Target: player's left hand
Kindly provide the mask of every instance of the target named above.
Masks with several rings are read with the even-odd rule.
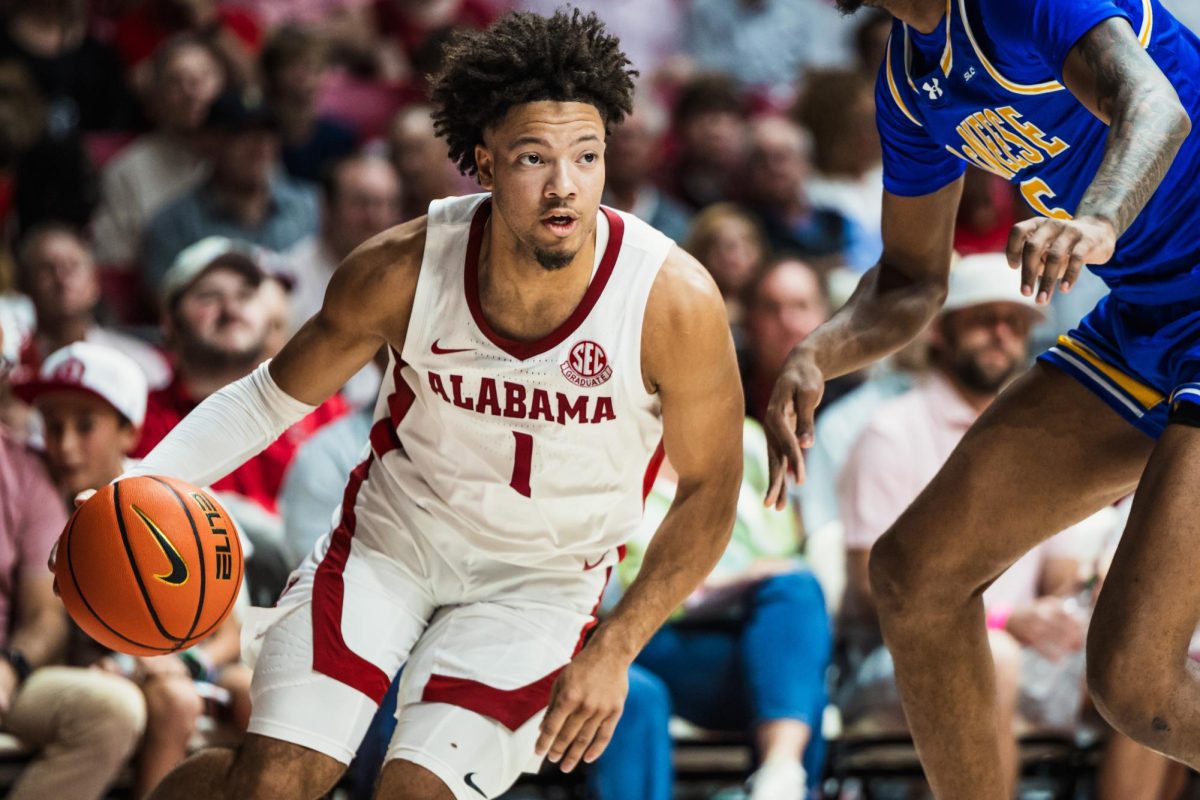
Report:
[[[535,750],[538,755],[547,755],[550,761],[559,763],[563,772],[570,773],[581,760],[591,763],[601,755],[609,742],[621,715],[628,690],[628,663],[597,648],[585,647],[576,659],[565,668],[554,683],[548,710],[542,722]]]
[[[1083,267],[1088,264],[1103,264],[1109,261],[1114,253],[1117,237],[1114,225],[1105,218],[1093,216],[1084,216],[1066,220],[1038,217],[1023,221],[1012,228],[1007,246],[1007,258],[1011,268],[1022,270],[1021,291],[1026,296],[1035,296],[1038,304],[1047,304],[1058,286],[1066,293],[1075,283]]]

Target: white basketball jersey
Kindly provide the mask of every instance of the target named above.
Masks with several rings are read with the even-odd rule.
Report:
[[[415,531],[429,536],[460,535],[483,555],[512,563],[567,569],[591,568],[616,561],[616,550],[634,533],[642,516],[644,495],[662,458],[660,401],[644,387],[641,360],[643,318],[649,292],[673,242],[634,217],[604,208],[597,217],[596,265],[587,292],[567,321],[539,342],[513,342],[493,330],[482,314],[478,288],[478,258],[491,203],[487,194],[435,201],[430,207],[423,260],[403,352],[395,354],[383,385],[371,442],[382,469],[371,480],[388,486],[388,506],[396,510],[402,526],[433,526],[435,531]]]

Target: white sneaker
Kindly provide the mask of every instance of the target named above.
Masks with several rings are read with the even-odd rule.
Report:
[[[749,800],[803,800],[806,795],[806,771],[800,763],[789,761],[774,761],[763,764],[748,780]]]

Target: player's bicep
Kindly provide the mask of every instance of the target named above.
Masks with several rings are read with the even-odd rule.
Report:
[[[678,476],[681,493],[689,488],[710,487],[713,492],[728,496],[730,504],[735,503],[742,465],[742,428],[744,405],[734,348],[723,301],[712,279],[693,259],[676,249],[660,274],[649,300],[643,338],[643,348],[648,377],[661,398],[664,449]]]
[[[373,240],[352,253],[334,272],[320,310],[300,328],[271,363],[271,374],[280,387],[291,396],[311,404],[319,404],[335,392],[372,359],[381,346],[388,343],[400,349],[411,310],[423,245],[423,232],[418,242],[402,232],[402,236]]]
[[[1080,37],[1067,54],[1062,68],[1064,84],[1081,103],[1106,124],[1111,124],[1123,99],[1152,99],[1158,91],[1174,92],[1168,80],[1144,48],[1128,19],[1124,17],[1110,17],[1096,24]]]

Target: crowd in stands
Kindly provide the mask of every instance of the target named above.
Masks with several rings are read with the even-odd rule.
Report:
[[[0,747],[27,752],[29,763],[6,796],[21,799],[95,800],[119,782],[139,799],[195,747],[239,738],[249,718],[249,670],[239,662],[239,612],[208,640],[178,655],[142,659],[100,650],[69,622],[54,592],[46,561],[78,492],[106,485],[165,436],[196,404],[269,358],[314,313],[337,266],[360,242],[425,212],[431,199],[479,190],[455,170],[435,132],[425,86],[456,29],[485,26],[510,9],[552,13],[563,0],[0,0]],[[742,732],[753,744],[757,762],[745,790],[752,800],[819,797],[828,732],[904,730],[890,657],[879,634],[866,567],[870,547],[939,469],[965,430],[1041,347],[1071,326],[1105,289],[1093,278],[1047,308],[1030,305],[1000,254],[1012,225],[1030,213],[1005,181],[975,169],[968,173],[954,241],[960,255],[944,312],[919,341],[881,366],[827,384],[804,482],[783,512],[764,509],[767,446],[760,423],[786,354],[838,308],[882,252],[880,145],[874,121],[876,75],[893,23],[874,10],[844,19],[829,0],[574,0],[607,20],[641,74],[633,114],[609,132],[604,203],[640,217],[678,242],[711,272],[726,301],[746,398],[745,476],[733,538],[717,569],[648,645],[631,670],[629,701],[608,753],[588,770],[588,786],[602,800],[668,800],[672,795],[672,717],[704,729]],[[1056,536],[1021,560],[984,594],[1003,724],[1015,734],[1005,755],[1017,784],[1016,738],[1022,731],[1101,725],[1084,698],[1082,651],[1090,603],[1123,524],[1116,507]],[[367,441],[376,389],[390,358],[385,350],[337,395],[212,489],[239,523],[248,557],[243,606],[272,604],[293,569],[328,532],[346,479]],[[1178,796],[1187,776],[1157,755],[1109,732],[1097,792],[1105,800],[1167,800]],[[647,499],[647,515],[605,599],[610,605],[637,574],[640,557],[674,495],[669,461]],[[357,796],[368,797],[393,724],[394,693],[372,726],[353,774]],[[1194,0],[1172,0],[1185,23],[1200,26]]]

